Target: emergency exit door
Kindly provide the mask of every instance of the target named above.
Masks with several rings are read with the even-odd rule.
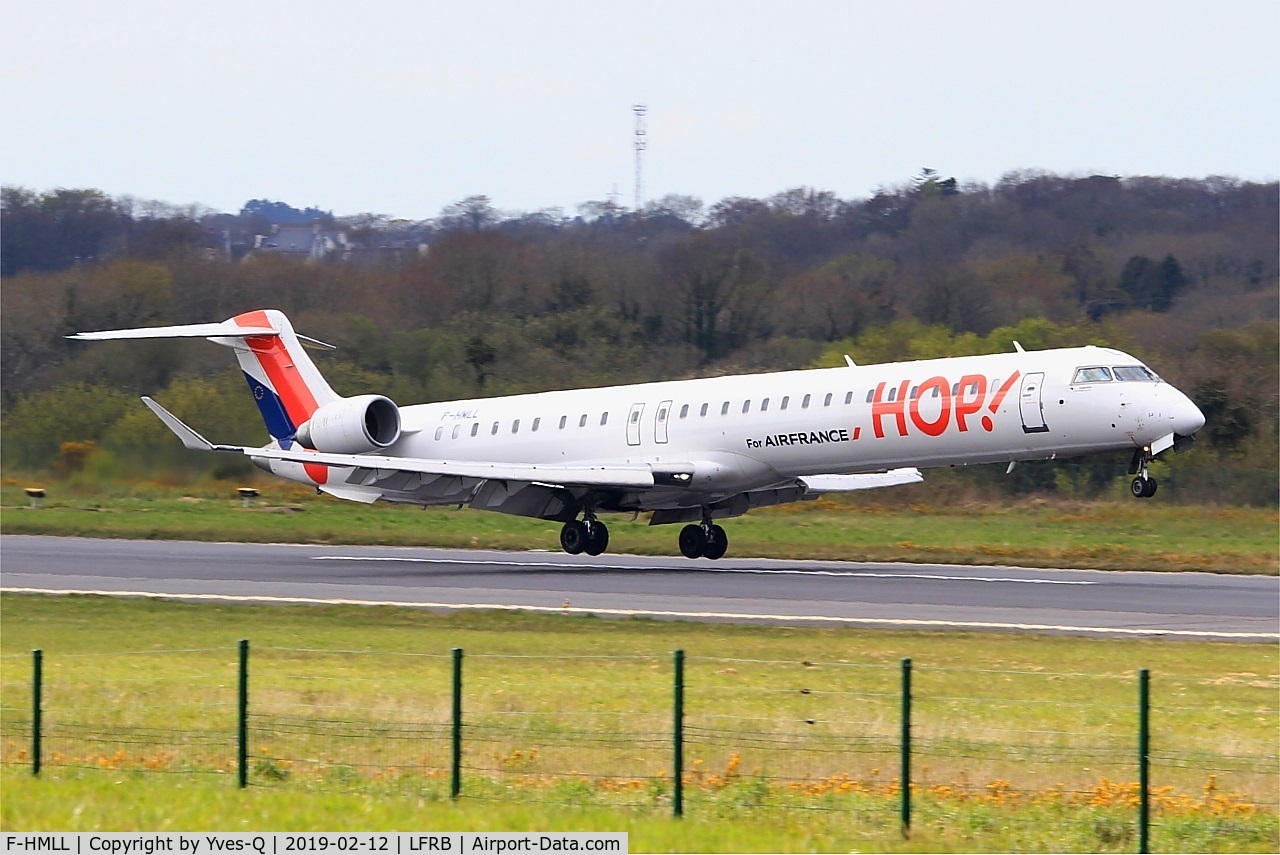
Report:
[[[634,403],[631,407],[626,424],[626,430],[627,444],[630,446],[640,446],[640,427],[641,419],[645,405],[642,403]]]

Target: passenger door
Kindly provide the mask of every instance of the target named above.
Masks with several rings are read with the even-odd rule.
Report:
[[[660,444],[666,444],[668,441],[668,426],[672,405],[672,400],[667,400],[662,402],[658,405],[657,416],[655,420],[655,443]]]
[[[1044,420],[1041,394],[1044,376],[1044,372],[1036,372],[1023,375],[1020,396],[1020,410],[1024,433],[1031,433],[1048,432],[1049,429]]]

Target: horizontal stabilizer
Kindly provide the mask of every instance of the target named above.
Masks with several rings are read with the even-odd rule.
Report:
[[[266,335],[278,335],[279,331],[270,327],[248,327],[239,325],[233,319],[225,322],[101,331],[82,332],[66,337],[75,340],[153,339],[172,338],[235,337]]]
[[[900,468],[885,472],[844,475],[825,475],[805,476],[799,480],[805,484],[810,493],[846,492],[923,482],[923,477],[917,468]]]
[[[182,442],[185,447],[192,450],[205,451],[215,450],[215,446],[206,439],[149,397],[143,396],[141,400]]]

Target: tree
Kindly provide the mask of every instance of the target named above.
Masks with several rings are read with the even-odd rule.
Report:
[[[483,195],[469,196],[445,207],[435,221],[437,229],[444,232],[463,230],[473,232],[479,232],[495,226],[501,220],[498,212],[491,206],[489,197]]]
[[[1128,296],[1133,306],[1157,312],[1167,312],[1171,306],[1174,296],[1186,287],[1187,279],[1176,259],[1170,253],[1157,265],[1145,256],[1133,256],[1127,262],[1118,282],[1119,289]]]

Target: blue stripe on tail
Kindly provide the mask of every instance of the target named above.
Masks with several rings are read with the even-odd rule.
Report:
[[[270,435],[277,440],[291,440],[296,434],[297,428],[290,419],[279,396],[247,373],[244,374]]]

